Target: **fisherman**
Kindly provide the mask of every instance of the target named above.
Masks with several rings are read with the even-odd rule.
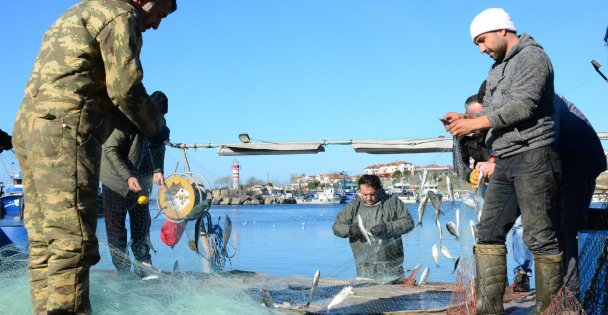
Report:
[[[474,18],[470,27],[472,41],[479,47],[481,53],[486,53],[496,61],[489,71],[482,115],[476,118],[466,119],[463,114],[448,113],[442,118],[450,121],[445,129],[456,136],[463,136],[476,131],[489,130],[486,143],[497,153],[496,167],[492,176],[492,182],[487,191],[482,215],[477,227],[478,242],[474,248],[476,263],[477,314],[505,314],[502,301],[506,285],[506,235],[520,213],[515,209],[505,210],[504,206],[514,194],[521,210],[525,241],[534,255],[535,264],[536,298],[534,314],[539,314],[546,309],[562,285],[562,254],[557,239],[557,228],[551,220],[559,214],[558,198],[561,167],[559,156],[552,146],[556,138],[552,119],[554,92],[552,64],[542,48],[529,34],[517,35],[515,25],[506,11],[499,8],[492,8],[483,11]]]
[[[414,221],[402,201],[398,199],[396,195],[390,196],[385,192],[378,175],[362,175],[358,182],[359,192],[354,200],[349,203],[338,213],[332,230],[337,237],[348,238],[355,260],[358,277],[372,279],[382,283],[397,283],[402,281],[404,277],[404,271],[403,267],[404,257],[402,235],[412,230],[414,226]]]
[[[142,83],[143,71],[139,55],[142,44],[142,33],[150,28],[157,29],[163,19],[176,9],[176,0],[134,0],[130,1],[100,0],[96,1],[82,1],[68,9],[45,33],[40,50],[25,90],[25,95],[16,117],[13,136],[14,150],[22,170],[26,208],[24,218],[29,240],[29,277],[34,314],[91,314],[89,295],[89,268],[99,261],[98,242],[95,234],[98,209],[97,196],[102,145],[114,128],[126,128],[133,125],[155,145],[168,141],[169,131],[161,114],[154,108]]]
[[[1,153],[5,150],[10,150],[13,148],[12,145],[11,136],[9,135],[5,132],[1,130],[0,131],[0,153]]]
[[[150,279],[159,277],[153,273],[150,251],[149,236],[151,218],[147,198],[151,191],[153,182],[162,188],[164,184],[163,174],[165,149],[164,145],[153,145],[140,133],[129,133],[115,129],[105,143],[102,155],[100,177],[102,184],[103,208],[107,237],[113,264],[120,274],[129,273],[131,266],[131,262],[127,248],[127,233],[125,222],[127,213],[129,214],[131,249],[136,262],[134,266],[135,272],[140,278]],[[164,93],[156,91],[150,97],[157,110],[163,115],[167,113],[168,99]]]
[[[560,185],[560,208],[558,238],[560,245],[564,252],[563,267],[565,271],[563,282],[573,295],[580,299],[580,282],[578,270],[578,232],[587,228],[589,223],[588,219],[589,207],[595,188],[595,180],[608,166],[601,142],[595,130],[581,111],[571,102],[559,94],[555,94],[554,101],[554,117],[557,140],[555,144],[560,156],[563,170]],[[517,241],[522,239],[523,228],[516,223],[512,229],[514,256],[516,260],[525,262],[526,252],[525,246]],[[483,167],[488,177],[492,175],[495,165],[493,160],[486,163],[480,162],[478,167]],[[516,275],[515,282],[521,275],[521,271]]]
[[[459,149],[461,158],[457,159],[458,154],[454,154],[454,162],[455,168],[460,178],[472,184],[477,189],[480,169],[483,169],[483,174],[489,179],[494,170],[496,158],[495,154],[485,145],[485,136],[487,132],[481,133],[475,133],[461,137],[458,142],[454,142],[454,152]],[[523,241],[523,226],[521,222],[521,216],[519,216],[511,229],[512,243],[512,254],[514,259],[517,264],[513,269],[514,275],[514,280],[511,286],[514,292],[530,292],[530,277],[532,274],[532,254]],[[476,117],[483,109],[482,100],[485,94],[485,90],[486,82],[484,81],[480,87],[479,92],[469,97],[465,102],[465,116],[469,118]],[[508,204],[509,207],[518,207],[516,198],[513,198]],[[474,169],[469,168],[469,159],[474,159]]]

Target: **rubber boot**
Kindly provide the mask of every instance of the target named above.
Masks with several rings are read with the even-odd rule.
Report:
[[[558,254],[552,255],[534,256],[535,266],[536,303],[534,309],[530,314],[540,315],[550,304],[551,302],[556,296],[562,285],[563,280],[562,271],[563,252]]]
[[[478,244],[474,246],[474,251],[476,262],[476,306],[477,314],[505,314],[503,303],[503,298],[507,281],[506,254],[507,252],[505,244],[497,245],[492,245]]]

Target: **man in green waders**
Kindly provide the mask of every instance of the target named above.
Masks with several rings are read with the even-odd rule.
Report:
[[[372,279],[382,283],[396,283],[402,281],[404,277],[404,271],[403,267],[404,257],[402,235],[412,230],[414,226],[414,221],[402,201],[396,196],[390,196],[383,189],[379,177],[375,175],[362,175],[358,182],[359,190],[358,196],[339,212],[333,226],[333,231],[336,236],[343,238],[348,238],[355,260],[358,278]],[[362,233],[369,232],[367,237]],[[360,230],[361,225],[365,231]]]

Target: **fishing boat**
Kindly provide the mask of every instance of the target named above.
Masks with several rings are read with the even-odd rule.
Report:
[[[12,183],[5,189],[4,185],[0,183],[0,248],[12,244],[19,248],[20,250],[27,251],[27,232],[24,226],[23,217],[24,210],[23,195],[22,176],[21,172],[12,172],[10,176]]]
[[[342,197],[336,194],[333,188],[326,188],[321,191],[317,192],[313,195],[309,195],[302,197],[296,197],[295,199],[297,204],[340,204],[342,201]]]

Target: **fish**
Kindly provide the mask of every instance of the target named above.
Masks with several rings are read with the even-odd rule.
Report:
[[[425,210],[427,204],[429,199],[428,195],[426,195],[420,202],[418,209],[418,214],[419,216],[418,221],[418,225],[422,226],[422,221]]]
[[[469,196],[470,197],[465,198],[463,201],[465,205],[473,209],[475,209],[477,208],[477,204],[475,200],[475,199]]]
[[[275,308],[273,300],[268,288],[264,287],[262,289],[262,298],[264,306],[265,306],[268,308],[274,309]]]
[[[198,246],[199,238],[201,234],[201,229],[205,229],[204,225],[203,224],[203,216],[201,216],[196,220],[195,224],[194,235],[194,239],[193,243],[192,240],[188,242],[188,244],[191,250],[195,251],[196,253],[200,255],[200,252]]]
[[[455,259],[451,254],[446,246],[442,245],[441,248],[441,253],[447,258],[452,260],[456,260]]]
[[[425,167],[421,176],[421,180],[420,191],[419,196],[422,196],[422,192],[423,192],[426,181],[428,171]]]
[[[428,276],[429,272],[429,267],[425,267],[425,268],[419,280],[417,285],[420,286],[424,284]]]
[[[320,277],[320,270],[317,270],[314,275],[311,288],[310,295],[309,299],[305,305],[305,307],[309,307],[309,306],[312,301],[317,289]]]
[[[469,222],[471,230],[471,231],[473,238],[476,238],[476,229],[475,224],[473,220],[470,220]]]
[[[459,213],[460,211],[458,207],[456,210],[455,219],[456,217],[456,233],[459,237],[459,229],[460,217]]]
[[[451,221],[450,221],[446,224],[446,228],[450,234],[454,236],[457,241],[459,238],[458,232],[457,229],[456,224],[455,224]]]
[[[368,243],[370,246],[371,244],[370,233],[366,230],[364,226],[360,215],[358,214],[357,213],[358,226],[365,239]]]
[[[226,215],[225,219],[224,228],[222,232],[222,243],[223,241],[222,254],[223,256],[227,256],[227,248],[228,242],[231,236],[232,226],[232,221],[228,215]]]
[[[434,260],[437,267],[439,267],[438,258],[439,260],[438,248],[436,242],[432,247],[432,256]]]
[[[404,279],[403,284],[407,286],[408,285],[413,285],[421,264],[417,264],[412,270],[409,276]]]
[[[149,228],[146,237],[146,242],[148,246],[154,253],[155,254],[157,254],[157,252],[153,246],[150,236],[150,230]]]
[[[453,186],[449,175],[446,175],[446,183],[448,194],[448,195],[451,200],[452,205],[454,204],[455,200]]]
[[[460,257],[457,257],[454,264],[454,268],[452,272],[452,275],[457,269],[458,265],[460,261]]]
[[[327,310],[329,310],[345,300],[348,296],[355,293],[352,290],[352,286],[346,286],[335,296],[327,306]]]
[[[439,219],[439,216],[436,216],[436,224],[438,229],[439,237],[440,241],[442,238],[442,232],[441,223]]]
[[[428,192],[427,190],[427,195],[429,198],[433,207],[435,207],[437,214],[443,214],[441,207],[440,201],[437,196],[433,191],[429,190]]]

